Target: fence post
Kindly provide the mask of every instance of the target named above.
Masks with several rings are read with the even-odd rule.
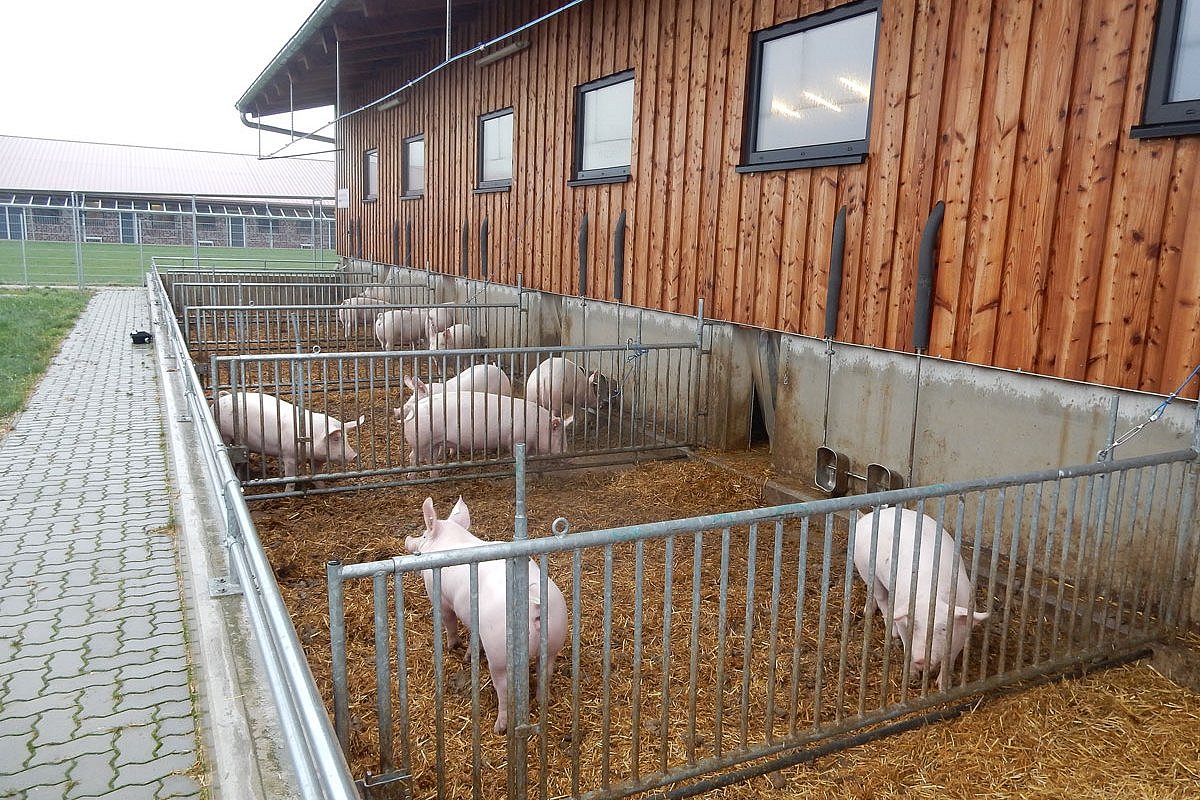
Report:
[[[508,797],[517,800],[525,798],[527,793],[527,777],[525,768],[528,746],[526,726],[529,707],[529,558],[526,556],[506,559],[507,592],[509,616],[507,647],[508,698],[507,703]],[[527,539],[527,522],[525,504],[525,468],[526,446],[523,442],[514,445],[516,481],[516,504],[514,526],[514,541]]]

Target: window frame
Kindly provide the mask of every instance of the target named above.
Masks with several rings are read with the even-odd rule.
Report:
[[[636,126],[632,117],[629,135],[630,147],[630,163],[622,167],[610,167],[584,170],[582,166],[584,151],[584,112],[586,95],[593,91],[635,80],[635,71],[631,69],[616,73],[576,86],[574,102],[574,124],[572,178],[567,185],[577,186],[630,181],[632,175],[633,145]],[[633,110],[636,111],[636,90],[633,96]]]
[[[423,133],[408,137],[402,140],[401,159],[401,199],[418,199],[424,196],[426,180],[423,172],[422,187],[414,190],[410,185],[410,146],[415,143],[421,142],[423,157],[425,153],[425,138]],[[421,168],[424,172],[425,167],[424,162]]]
[[[742,156],[736,171],[742,173],[864,163],[868,155],[874,104],[875,77],[878,67],[879,42],[881,33],[881,0],[861,0],[751,33],[743,127]],[[759,97],[762,86],[764,49],[769,43],[867,14],[876,15],[875,39],[871,56],[871,86],[863,137],[859,139],[768,150],[757,150]]]
[[[362,158],[362,202],[374,202],[378,200],[379,192],[379,157],[378,146],[364,151]]]
[[[1189,0],[1160,0],[1155,18],[1155,33],[1145,83],[1145,94],[1141,124],[1134,126],[1129,134],[1136,139],[1187,135],[1200,133],[1200,98],[1172,102],[1168,100],[1172,77],[1176,64],[1176,51],[1184,7]],[[1190,0],[1198,5],[1191,10],[1200,15],[1200,0]]]
[[[479,116],[477,126],[476,191],[482,192],[495,191],[502,191],[510,189],[513,183],[513,171],[512,146],[515,133],[510,140],[510,148],[509,167],[510,177],[506,179],[484,179],[485,124],[489,121],[506,116],[512,116],[515,124],[514,110],[512,106]]]

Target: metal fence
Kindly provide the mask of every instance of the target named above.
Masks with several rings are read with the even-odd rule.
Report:
[[[336,729],[342,748],[378,746],[378,769],[359,781],[370,796],[467,797],[622,797],[671,785],[668,796],[683,796],[811,758],[854,732],[987,691],[1132,653],[1181,624],[1186,612],[1185,572],[1196,556],[1197,449],[1028,474],[581,533],[558,521],[553,535],[523,539],[521,494],[517,496],[516,541],[328,568]],[[949,531],[963,567],[974,607],[991,615],[974,629],[957,660],[948,651],[946,688],[910,666],[917,655],[892,620],[864,614],[866,582],[853,565],[857,536],[867,536],[872,554],[891,540],[871,512],[885,507],[914,509]],[[477,634],[472,632],[467,665],[457,669],[442,645],[440,615],[432,613],[419,572],[431,569],[432,607],[440,607],[442,592],[471,600],[463,619],[473,631],[494,590],[480,591],[480,564],[507,559],[511,576],[524,574],[530,558],[561,587],[569,602],[570,632],[557,671],[535,710],[521,667],[527,661],[528,617],[509,593],[508,638],[509,733],[500,752],[491,728],[496,696],[484,685]],[[375,703],[355,706],[356,731],[349,723],[347,639],[374,644]],[[374,610],[373,630],[346,627],[345,598],[352,595]],[[932,606],[912,601],[909,619],[945,623]],[[900,564],[889,585],[916,579],[922,564]],[[860,507],[869,513],[857,529],[845,520]],[[469,564],[469,577],[448,571]],[[373,690],[357,684],[356,698]]]
[[[309,264],[335,261],[333,208],[328,198],[302,198],[267,202],[219,200],[208,198],[99,197],[80,194],[45,195],[12,193],[0,196],[0,251],[0,279],[10,283],[138,283],[156,256],[172,255],[199,258],[204,254],[264,253],[279,257],[306,255]]]
[[[569,417],[562,450],[544,451],[530,458],[536,464],[552,461],[557,466],[591,466],[626,461],[646,453],[668,451],[696,444],[701,349],[698,341],[648,344],[633,343],[579,347],[520,347],[432,351],[265,354],[211,357],[208,375],[210,406],[219,410],[223,392],[231,414],[224,422],[232,452],[245,474],[244,483],[254,498],[276,497],[280,491],[327,492],[446,478],[507,474],[512,472],[511,442],[538,439],[533,431],[513,432],[521,424],[526,377],[546,358],[566,358],[583,370],[605,376],[608,390],[538,415],[529,425],[552,425],[552,417]],[[404,401],[412,395],[404,380],[438,383],[483,363],[499,367],[511,385],[511,396],[490,395],[478,417],[459,410],[457,392],[448,403],[431,403],[410,439],[402,422]],[[344,448],[329,453],[319,429],[329,417],[328,429],[359,420]],[[466,432],[433,458],[417,458],[433,448],[436,431],[449,428]],[[268,395],[272,399],[240,411],[246,393]],[[274,448],[260,446],[269,440],[278,444]],[[294,461],[278,456],[295,453]]]

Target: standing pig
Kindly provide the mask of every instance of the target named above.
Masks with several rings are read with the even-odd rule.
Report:
[[[619,394],[619,390],[614,391],[608,378],[597,371],[588,373],[569,359],[561,357],[551,357],[542,361],[528,376],[525,389],[525,397],[549,409],[557,414],[561,414],[565,405],[590,409],[597,409],[606,404]]]
[[[515,442],[524,442],[530,455],[542,453],[553,454],[565,452],[565,431],[574,417],[564,419],[531,401],[477,391],[433,394],[419,399],[403,418],[405,440],[410,446],[409,463],[415,465],[442,461],[448,448],[459,452],[476,450],[510,452]]]
[[[234,394],[224,392],[219,396],[215,412],[223,443],[231,445],[238,441],[253,452],[282,459],[285,477],[295,477],[298,472],[297,428],[298,410],[293,404],[268,394],[249,392]],[[303,414],[303,434],[311,440],[307,455],[311,469],[314,473],[325,463],[344,465],[354,462],[359,456],[346,440],[345,435],[363,423],[366,416],[360,416],[356,422],[343,423],[332,416],[305,410]],[[294,480],[286,484],[285,491],[292,491],[295,485]]]
[[[871,575],[871,542],[876,516],[878,523],[873,576],[868,586],[866,612],[868,619],[876,607],[884,616],[891,615],[897,632],[910,650],[910,665],[919,675],[927,670],[938,672],[938,689],[945,691],[955,661],[964,648],[974,626],[989,617],[989,612],[974,612],[972,583],[954,539],[930,517],[909,509],[884,507],[876,515],[866,514],[859,516],[855,530],[854,564],[865,583]],[[917,551],[914,619],[909,620],[914,552]],[[896,586],[890,587],[893,549],[897,535],[899,539],[897,554]],[[942,664],[949,634],[949,664]],[[934,561],[935,544],[940,536],[941,542],[936,565]],[[924,653],[931,638],[932,642],[928,664]],[[935,591],[936,587],[931,620],[929,616],[931,595]],[[947,634],[947,620],[952,620],[951,629]],[[897,531],[896,514],[900,517]]]
[[[421,312],[409,309],[399,309],[382,312],[375,319],[375,336],[385,351],[391,351],[395,346],[414,343],[421,341],[424,335],[424,317]]]
[[[363,296],[354,296],[342,301],[342,307],[337,312],[337,318],[343,329],[343,336],[348,338],[352,329],[356,330],[361,325],[369,325],[375,317],[375,313],[371,306],[377,305],[377,301],[371,298]]]
[[[429,344],[429,350],[435,350],[469,349],[476,346],[478,337],[470,326],[464,323],[455,323],[444,330],[435,334],[434,338]]]
[[[417,400],[430,395],[447,392],[456,394],[462,392],[474,391],[511,396],[511,383],[508,377],[498,365],[479,364],[462,371],[455,376],[443,382],[426,384],[417,376],[404,376],[404,383],[413,393],[405,402],[402,407],[393,409],[397,421],[410,414]]]
[[[427,338],[431,343],[437,334],[445,330],[455,323],[456,310],[453,303],[446,303],[428,309],[426,320],[426,332]]]
[[[478,632],[497,697],[498,709],[494,730],[498,735],[507,729],[507,616],[506,565],[502,559],[478,564]],[[547,577],[545,597],[541,593],[541,574],[537,565],[529,559],[528,585],[528,649],[530,662],[536,664],[540,655],[542,625],[546,626],[547,660],[537,674],[547,687],[553,672],[556,658],[566,640],[567,614],[564,597],[554,582]],[[415,554],[477,546],[485,543],[469,532],[471,522],[468,508],[460,496],[446,520],[437,519],[432,498],[426,498],[422,506],[425,528],[421,536],[406,538],[405,546],[410,553]],[[460,644],[458,620],[469,626],[471,618],[471,593],[470,566],[463,564],[442,569],[440,609],[450,649]],[[439,604],[434,595],[431,570],[424,570],[422,574],[428,595],[437,613]]]

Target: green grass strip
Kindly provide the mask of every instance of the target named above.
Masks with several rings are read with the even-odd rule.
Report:
[[[62,340],[71,329],[89,301],[90,293],[63,289],[24,289],[0,288],[0,422],[7,419],[23,408],[30,392],[56,352]]]

